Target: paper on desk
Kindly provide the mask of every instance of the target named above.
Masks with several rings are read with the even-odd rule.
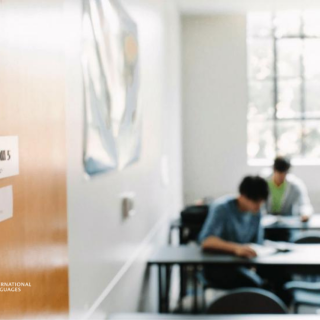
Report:
[[[0,188],[0,222],[10,218],[13,216],[13,197],[12,186],[8,186],[6,187]]]
[[[267,246],[255,244],[250,244],[249,246],[256,252],[258,257],[262,257],[271,255],[276,253],[277,252],[277,248],[272,246]]]
[[[272,255],[278,252],[289,252],[294,250],[294,246],[292,243],[284,242],[276,242],[268,240],[265,240],[263,245],[253,244],[248,245],[252,248],[252,249],[256,251],[258,257],[262,257]]]
[[[276,241],[266,240],[264,242],[264,246],[271,247],[275,248],[276,250],[281,252],[282,251],[290,251],[294,250],[295,245],[292,243],[280,241]]]

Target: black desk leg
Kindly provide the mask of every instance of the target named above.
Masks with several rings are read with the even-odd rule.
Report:
[[[170,303],[170,288],[171,268],[169,265],[166,265],[165,268],[165,274],[166,272],[165,279],[166,277],[165,286],[165,292],[164,303],[164,307],[165,313],[169,313]]]
[[[158,296],[158,303],[159,313],[163,313],[163,291],[162,274],[162,266],[160,263],[158,266],[158,291],[159,289]]]
[[[183,227],[180,227],[179,230],[179,243],[181,246],[184,242],[183,235],[184,237],[184,231]]]
[[[193,282],[194,300],[193,311],[194,313],[198,313],[198,289],[197,272],[197,265],[194,265],[193,268]]]
[[[180,311],[184,310],[183,309],[183,299],[185,295],[186,283],[186,270],[185,266],[181,265],[180,266],[180,292],[179,301]]]
[[[165,265],[159,264],[158,267],[158,286],[159,291],[158,296],[158,305],[159,313],[169,313],[170,299],[170,288],[171,266],[169,265]]]

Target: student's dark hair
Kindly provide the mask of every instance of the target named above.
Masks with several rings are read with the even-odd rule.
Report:
[[[291,166],[289,158],[281,157],[280,156],[276,158],[274,162],[273,169],[276,171],[284,173],[284,172],[288,172]]]
[[[262,178],[258,176],[246,176],[242,181],[239,187],[239,190],[240,194],[245,196],[249,199],[253,201],[256,201],[267,200],[269,194],[269,190],[267,182]]]

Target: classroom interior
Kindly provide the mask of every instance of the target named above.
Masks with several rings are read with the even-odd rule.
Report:
[[[0,150],[7,150],[2,143],[6,137],[17,137],[18,173],[2,177],[5,157],[0,159],[0,262],[1,289],[29,283],[15,292],[0,290],[0,319],[149,320],[157,319],[230,320],[308,320],[318,319],[320,312],[320,131],[320,2],[313,0],[62,0],[0,0]],[[100,174],[92,174],[85,164],[85,152],[95,152],[102,145],[88,145],[86,79],[84,71],[84,11],[87,5],[96,2],[107,6],[120,5],[136,26],[139,64],[137,103],[140,111],[137,154],[135,160]],[[266,233],[312,235],[312,240],[298,243],[286,237],[290,249],[276,248],[277,252],[260,258],[246,259],[219,253],[204,253],[197,239],[204,222],[196,219],[217,199],[224,195],[237,194],[239,184],[244,176],[272,172],[273,159],[279,154],[290,157],[292,166],[291,172],[302,180],[306,186],[314,212],[309,221],[303,224],[298,217],[265,217],[263,224]],[[207,264],[232,270],[236,266],[276,273],[287,272],[299,285],[287,288],[292,300],[286,305],[273,290],[244,288],[222,290],[207,283],[202,273]],[[11,218],[1,219],[6,195],[2,190],[11,190]],[[201,213],[186,222],[181,214],[188,206]],[[226,296],[229,300],[222,306],[215,308]],[[110,19],[111,26],[118,21]]]

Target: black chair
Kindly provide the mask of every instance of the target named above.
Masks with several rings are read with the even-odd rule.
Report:
[[[286,289],[292,293],[294,310],[295,313],[298,313],[300,305],[304,305],[311,306],[320,307],[320,283],[313,283],[302,281],[290,281],[292,282],[288,282],[285,286],[285,290]]]
[[[207,310],[207,314],[284,314],[289,313],[285,305],[277,296],[272,293],[262,289],[252,288],[244,288],[242,289],[237,289],[232,291],[213,302]]]
[[[194,205],[188,206],[183,210],[182,210],[180,214],[182,226],[181,225],[180,244],[186,244],[191,241],[197,241],[198,236],[207,217],[209,210],[209,205],[203,204],[205,205]]]
[[[188,244],[189,242],[193,241],[197,242],[198,236],[207,217],[209,210],[209,204],[205,204],[201,205],[191,205],[182,210],[180,214],[181,223],[179,235],[179,244],[182,245]],[[185,266],[181,266],[180,271],[180,305],[182,309],[182,298],[186,295],[188,279],[191,275],[187,268]]]
[[[301,233],[294,239],[294,243],[299,244],[320,244],[320,232],[318,231],[305,231]],[[305,276],[301,278],[298,279],[310,282],[314,282],[319,281],[319,277],[317,276]]]
[[[317,281],[318,277],[308,276],[310,277],[303,277],[303,281],[290,281],[285,285],[285,289],[291,292],[293,300],[292,303],[294,307],[294,312],[298,313],[300,305],[304,305],[320,307],[320,282],[313,283],[310,281]],[[298,244],[320,244],[320,232],[310,231],[306,231],[301,234],[296,238],[294,242]]]
[[[320,244],[320,232],[312,231],[305,231],[294,239],[294,243],[299,244]]]

